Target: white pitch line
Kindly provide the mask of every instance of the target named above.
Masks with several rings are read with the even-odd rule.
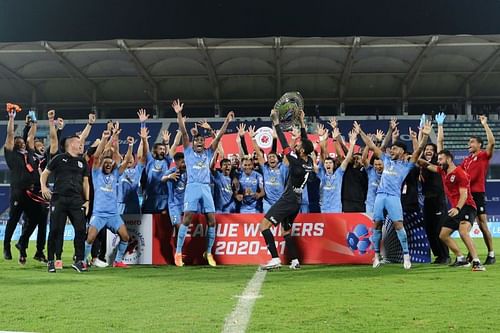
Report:
[[[240,294],[239,299],[237,305],[230,315],[226,318],[222,333],[240,333],[245,332],[251,317],[253,307],[257,298],[261,297],[259,293],[267,272],[266,270],[257,270],[257,271],[247,285],[241,296]]]

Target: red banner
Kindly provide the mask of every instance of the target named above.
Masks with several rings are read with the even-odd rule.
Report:
[[[330,214],[321,214],[299,214],[295,221],[292,234],[299,253],[299,260],[305,264],[370,264],[374,254],[371,245],[372,221],[368,216],[358,213]],[[213,249],[213,254],[219,264],[263,264],[271,258],[259,229],[259,224],[263,214],[221,214],[216,216],[217,223],[215,243]],[[167,215],[153,215],[153,264],[173,264],[173,256],[176,241],[173,229]],[[197,215],[190,226],[183,248],[184,261],[187,265],[198,264],[206,264],[202,257],[206,247],[206,238],[207,226],[203,215]],[[280,228],[272,228],[282,262],[288,262],[285,244]]]

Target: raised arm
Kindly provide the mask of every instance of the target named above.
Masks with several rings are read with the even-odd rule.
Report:
[[[125,170],[127,167],[129,161],[132,160],[133,160],[133,146],[135,142],[134,138],[130,136],[127,137],[128,148],[125,156],[123,161],[120,166],[118,170],[119,174],[122,174]]]
[[[232,111],[230,111],[226,117],[224,122],[221,128],[217,133],[216,137],[213,140],[211,144],[211,148],[214,152],[216,150],[220,141],[222,137],[225,133],[229,124],[234,118],[234,112]]]
[[[9,117],[7,127],[7,132],[6,141],[4,147],[7,150],[12,151],[14,148],[14,119],[16,115],[16,111],[13,107],[12,109],[8,110],[8,115]]]
[[[189,136],[187,130],[186,131],[185,121],[182,115],[182,111],[183,109],[184,103],[181,103],[179,99],[173,101],[172,106],[172,107],[177,115],[177,120],[182,137],[183,144],[184,148],[188,147],[190,143]]]
[[[171,158],[175,155],[177,148],[180,144],[182,138],[182,134],[178,129],[174,138],[174,141],[168,152],[168,153]]]
[[[322,124],[318,124],[317,127],[317,135],[319,136],[320,156],[320,160],[323,164],[325,159],[328,155],[327,145],[328,141],[328,131]]]
[[[48,114],[49,130],[49,138],[50,144],[49,153],[51,156],[56,155],[59,149],[58,145],[58,141],[57,130],[55,124],[55,111],[53,110],[49,110],[47,116]]]
[[[143,127],[140,129],[140,133],[138,133],[141,139],[141,141],[138,148],[137,156],[138,162],[139,160],[142,164],[146,164],[147,155],[149,151],[149,145],[148,141],[149,137],[149,131],[147,127]]]
[[[420,138],[417,138],[417,133],[410,128],[412,127],[409,127],[409,135],[412,141],[412,150],[414,151],[418,148],[420,140],[422,139],[423,134],[421,130],[420,129],[419,134]]]
[[[376,157],[380,158],[383,152],[382,152],[381,148],[377,147],[370,138],[366,135],[357,121],[355,121],[353,125],[353,128],[356,133],[360,135],[361,138],[369,149],[371,149]]]
[[[37,123],[35,122],[34,121],[31,125],[31,126],[28,133],[26,143],[27,149],[32,150],[34,150],[34,142],[37,130]]]
[[[390,121],[389,127],[386,135],[384,138],[380,147],[383,151],[389,144],[391,139],[392,139],[392,135],[393,131],[397,128],[398,124],[397,119],[396,117],[392,117]]]
[[[256,154],[258,159],[259,165],[263,166],[265,164],[265,160],[264,155],[257,143],[256,138],[255,126],[249,126],[248,131],[252,141],[252,145]]]
[[[96,115],[93,113],[89,113],[88,118],[88,122],[81,134],[79,136],[81,144],[85,145],[86,140],[90,133],[92,127],[96,120]]]
[[[240,123],[237,128],[238,132],[238,135],[236,140],[238,145],[240,154],[241,156],[245,156],[248,155],[248,150],[246,145],[245,136],[246,131],[245,130],[246,125],[244,123]],[[252,134],[250,134],[251,136],[252,138]]]
[[[358,135],[356,131],[354,130],[353,130],[349,132],[349,148],[346,157],[343,161],[340,166],[344,172],[347,168],[348,164],[350,161],[353,155],[355,144],[356,146],[357,135]]]
[[[442,112],[438,113],[435,117],[438,127],[437,142],[437,148],[438,152],[442,151],[444,148],[444,133],[443,124],[446,117],[446,115]]]
[[[104,130],[102,134],[101,141],[100,141],[94,154],[94,156],[93,169],[97,169],[101,167],[101,160],[100,158],[103,152],[108,144],[108,139],[110,138],[111,134],[108,130]]]
[[[419,166],[423,167],[432,172],[437,173],[438,171],[437,166],[430,163],[427,160],[423,159],[417,159],[419,160],[417,162]]]
[[[432,129],[432,122],[430,121],[426,121],[424,127],[421,129],[422,135],[420,142],[418,144],[417,149],[415,149],[411,157],[410,161],[414,163],[418,160],[420,156],[423,149],[427,143],[429,135]]]
[[[494,153],[495,143],[495,138],[487,122],[487,117],[481,114],[480,119],[481,123],[485,130],[488,142],[486,149],[489,159],[490,157],[490,160]]]
[[[283,149],[283,155],[288,155],[291,153],[291,149],[281,128],[278,116],[278,113],[274,108],[271,112],[270,116],[273,124],[276,130],[277,135]]]

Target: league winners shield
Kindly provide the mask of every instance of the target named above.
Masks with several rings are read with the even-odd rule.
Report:
[[[287,92],[274,104],[274,109],[278,111],[279,117],[280,122],[283,130],[287,131],[292,129],[295,124],[299,123],[300,116],[300,112],[304,106],[304,102],[303,98],[299,92]]]

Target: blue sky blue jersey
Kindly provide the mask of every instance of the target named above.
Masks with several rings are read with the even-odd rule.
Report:
[[[376,195],[381,178],[382,174],[379,174],[372,165],[369,165],[366,169],[367,174],[368,178],[368,187],[366,200],[365,205],[366,203],[366,212],[373,212],[373,208]]]
[[[168,196],[168,203],[169,207],[176,206],[183,206],[184,202],[184,198],[185,190],[187,182],[187,176],[186,172],[181,173],[177,181],[171,180],[167,180]],[[169,169],[165,175],[165,176],[176,172],[178,168],[174,167]]]
[[[94,190],[94,198],[93,215],[103,217],[118,215],[118,209],[117,186],[119,176],[117,167],[115,167],[113,171],[108,175],[104,174],[101,168],[97,169],[92,169],[92,179]]]
[[[341,195],[342,187],[342,183],[345,170],[339,167],[331,174],[327,173],[323,163],[319,163],[319,172],[318,176],[320,180],[320,201],[321,211],[324,212],[335,213],[342,212]]]
[[[386,154],[382,154],[381,159],[384,164],[384,171],[383,171],[377,193],[382,193],[399,197],[401,196],[401,187],[404,180],[411,169],[415,167],[414,163],[401,160],[393,160]]]
[[[221,171],[216,171],[213,176],[214,188],[214,199],[216,210],[219,212],[228,212],[228,209],[232,208],[234,201],[233,196],[232,181],[230,176],[225,176]]]
[[[262,168],[264,182],[265,196],[265,200],[271,205],[273,204],[280,198],[284,191],[288,174],[288,167],[280,162],[277,168],[273,169],[266,164]]]
[[[167,195],[167,189],[165,185],[161,180],[162,176],[167,172],[172,161],[170,157],[166,156],[164,160],[158,160],[154,159],[151,153],[148,153],[147,158],[145,169],[147,176],[147,181],[144,190],[146,196]]]
[[[250,175],[248,175],[242,172],[239,179],[240,186],[240,190],[243,194],[243,199],[241,205],[241,210],[257,209],[258,200],[254,198],[254,193],[263,188],[263,179],[262,175],[254,171],[252,171]],[[252,193],[248,196],[247,193]]]
[[[139,202],[138,192],[140,181],[141,176],[144,166],[142,163],[137,163],[135,167],[131,168],[127,168],[119,177],[118,186],[118,202],[126,203],[131,202]]]
[[[210,162],[213,157],[214,152],[211,148],[205,149],[200,153],[196,153],[190,145],[189,147],[185,148],[184,153],[188,179],[188,183],[210,184],[211,177],[210,176]]]

